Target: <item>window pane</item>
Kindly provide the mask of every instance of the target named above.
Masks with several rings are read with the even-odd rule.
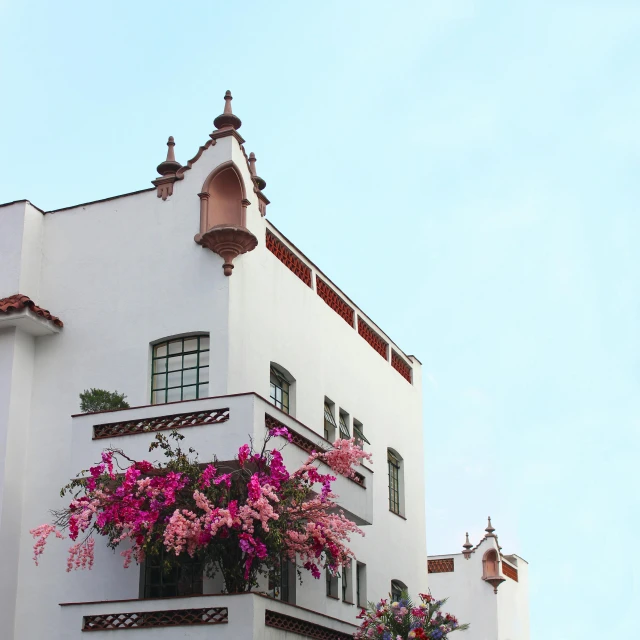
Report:
[[[198,353],[193,353],[184,355],[183,368],[195,368],[198,364]]]
[[[197,369],[188,369],[183,371],[183,380],[182,384],[187,385],[196,384],[197,380]]]
[[[167,362],[165,358],[161,358],[161,359],[154,360],[154,372],[158,373],[165,372],[166,370]]]
[[[199,389],[198,393],[198,397],[200,398],[207,397],[208,393],[208,384],[204,383],[206,384],[200,384],[198,388]]]
[[[178,371],[174,372],[169,372],[167,382],[167,387],[175,387],[181,385],[182,377],[182,371]]]
[[[188,339],[184,339],[184,351],[186,352],[193,351],[197,351],[198,347],[198,339],[196,338],[192,338]]]
[[[201,336],[200,339],[200,350],[205,350],[209,349],[209,336]]]
[[[173,354],[180,353],[183,351],[183,344],[182,340],[178,340],[176,341],[170,342],[168,346],[169,350],[169,354]]]
[[[173,371],[180,370],[182,367],[182,356],[173,356],[175,357],[170,357],[168,360],[168,369],[169,371]]]
[[[155,375],[154,374],[152,383],[153,385],[153,389],[155,390],[165,388],[166,384],[166,374],[161,374],[157,375]]]
[[[183,387],[183,400],[185,400],[196,399],[197,393],[197,388],[194,384],[193,386],[189,386]]]
[[[167,392],[167,402],[177,401],[181,400],[181,389],[179,386],[178,388],[170,389]]]
[[[208,382],[209,380],[209,367],[204,367],[200,369],[199,377],[199,381],[202,382]]]
[[[161,344],[154,347],[154,355],[157,357],[162,356],[166,356],[167,354],[167,346],[165,342]]]
[[[209,363],[209,351],[205,351],[207,352],[201,352],[199,355],[199,362],[200,366],[207,366]]]
[[[165,401],[165,397],[166,391],[162,390],[160,391],[154,391],[152,395],[152,402],[153,404],[157,404],[164,403]]]

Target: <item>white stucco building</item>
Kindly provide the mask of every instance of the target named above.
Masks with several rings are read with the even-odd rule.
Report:
[[[461,553],[428,557],[429,586],[436,597],[449,597],[445,609],[454,613],[461,622],[470,623],[470,628],[464,633],[464,640],[529,640],[528,562],[516,554],[503,554],[490,517],[484,535],[475,546],[470,542],[468,533]]]
[[[3,553],[0,587],[0,636],[3,640],[74,639],[88,629],[109,638],[184,637],[281,638],[286,630],[314,638],[346,638],[354,631],[358,606],[405,585],[414,594],[427,588],[424,502],[421,367],[266,218],[265,182],[256,175],[254,155],[247,155],[228,93],[224,113],[215,120],[215,131],[184,166],[173,158],[173,138],[151,189],[47,212],[25,200],[0,205],[0,543]],[[310,446],[327,446],[342,430],[366,438],[374,463],[354,481],[340,477],[335,486],[343,508],[364,528],[367,537],[351,542],[358,562],[344,577],[332,583],[306,576],[303,586],[281,585],[276,598],[253,594],[221,596],[218,585],[207,579],[178,594],[175,585],[158,584],[140,567],[123,568],[121,556],[98,544],[94,570],[65,573],[67,543],[51,541],[38,567],[34,566],[29,529],[49,520],[49,510],[63,505],[57,492],[77,471],[96,461],[108,444],[143,457],[156,429],[170,423],[184,428],[185,443],[197,449],[203,462],[215,452],[220,459],[232,459],[249,434],[261,440],[266,425],[280,422],[292,430],[295,442],[286,449],[285,462],[302,462]],[[78,415],[78,393],[92,387],[124,392],[132,408],[108,413]]]

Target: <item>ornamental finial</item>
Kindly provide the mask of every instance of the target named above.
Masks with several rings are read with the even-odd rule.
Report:
[[[230,91],[227,90],[224,97],[225,103],[223,113],[214,119],[214,125],[218,130],[225,129],[232,129],[236,130],[240,128],[242,124],[240,118],[233,114],[231,104],[233,98]]]
[[[485,530],[486,532],[486,536],[484,537],[495,537],[494,533],[495,529],[492,525],[491,521],[491,517],[489,515],[488,520],[488,525]]]
[[[158,165],[157,170],[159,174],[163,176],[175,173],[183,165],[176,161],[174,151],[175,142],[173,136],[169,136],[167,144],[168,148],[166,160]]]
[[[262,178],[258,176],[257,177],[255,165],[257,159],[254,152],[251,152],[249,156],[249,166],[251,174],[258,189],[261,191],[266,187],[266,181]]]
[[[466,559],[469,559],[471,552],[470,550],[474,547],[473,546],[470,542],[469,538],[469,534],[470,533],[466,532],[466,539],[464,544],[463,545],[463,550],[464,548],[463,554]]]

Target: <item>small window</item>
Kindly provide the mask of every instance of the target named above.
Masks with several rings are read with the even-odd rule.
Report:
[[[188,554],[183,554],[177,558],[172,554],[162,551],[158,554],[147,556],[141,568],[141,597],[148,598],[197,595],[203,593],[203,565],[195,559],[191,558]]]
[[[341,411],[339,414],[339,424],[340,438],[345,439],[349,439],[350,437],[349,429],[348,424],[349,418],[348,414]]]
[[[363,448],[365,443],[370,444],[370,443],[364,434],[364,428],[362,424],[358,421],[354,419],[353,424],[353,433],[355,441],[355,444]]]
[[[363,608],[367,607],[366,575],[366,566],[364,563],[358,562],[356,566],[356,603],[358,607]]]
[[[333,404],[325,398],[324,409],[324,435],[325,439],[331,442],[335,442],[337,425],[334,417]]]
[[[190,400],[207,397],[209,380],[209,335],[193,335],[165,341],[153,345],[152,361],[151,402],[155,404],[184,400]]]
[[[291,384],[288,378],[280,369],[273,365],[271,365],[270,372],[270,399],[272,404],[286,413],[290,413],[290,386]]]
[[[295,564],[289,560],[283,559],[280,564],[278,572],[272,570],[269,574],[269,582],[268,586],[269,594],[273,597],[295,605],[296,575]]]
[[[388,469],[389,491],[389,510],[401,516],[402,505],[401,494],[401,483],[402,479],[401,474],[401,461],[400,457],[389,449],[388,450]]]
[[[343,566],[342,571],[342,601],[352,605],[353,603],[352,565],[348,566]]]
[[[405,584],[399,580],[391,580],[391,598],[392,602],[396,602],[401,600],[403,592],[407,592],[407,588]]]
[[[338,599],[338,576],[332,574],[328,568],[325,569],[326,577],[326,593],[327,597]]]

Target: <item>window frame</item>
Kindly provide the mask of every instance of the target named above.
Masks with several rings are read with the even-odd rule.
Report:
[[[331,573],[328,567],[325,570],[326,592],[326,596],[337,600],[339,599],[338,590],[338,576]]]
[[[390,449],[387,449],[388,477],[388,488],[389,510],[397,515],[402,515],[401,511],[402,507],[401,492],[401,458],[394,452]]]
[[[186,400],[195,400],[208,397],[210,380],[210,335],[205,332],[198,332],[162,339],[151,344],[150,403],[156,405]],[[185,384],[184,371],[195,371],[195,383]],[[180,385],[169,384],[169,375],[180,373]],[[185,367],[185,357],[196,355],[195,366]],[[180,368],[170,369],[170,360],[180,356]],[[185,343],[192,340],[197,340],[196,348],[185,351]],[[195,388],[195,397],[185,398],[185,389]],[[180,398],[169,398],[170,392],[176,389],[180,390]],[[172,353],[170,345],[181,342],[180,350]],[[158,380],[162,375],[164,379],[164,386],[156,386]],[[158,351],[164,347],[166,352],[162,355],[158,355]],[[163,400],[157,400],[157,394],[163,394]],[[201,364],[204,354],[206,354],[206,364]],[[158,366],[160,361],[164,361],[164,367]],[[206,368],[206,382],[202,380]],[[202,346],[203,339],[206,339],[206,347]]]
[[[269,400],[271,404],[290,416],[292,411],[291,402],[291,392],[293,383],[289,376],[284,372],[282,368],[272,362],[270,365],[270,389]],[[277,392],[274,395],[274,389],[281,391],[279,399]]]
[[[356,562],[356,605],[361,608],[366,609],[367,607],[367,595],[366,572],[366,564],[361,562]]]
[[[353,421],[353,436],[356,444],[362,448],[364,448],[362,443],[371,444],[365,436],[364,433],[364,427],[361,422],[354,418]]]
[[[407,587],[402,581],[395,579],[391,579],[391,588],[390,597],[392,602],[399,601],[402,597],[402,592],[407,591]]]
[[[204,567],[202,563],[185,553],[176,558],[175,554],[170,554],[161,547],[160,554],[147,556],[140,566],[140,584],[139,588],[140,598],[177,597],[184,597],[192,595],[202,595],[204,590]],[[189,588],[180,591],[183,567],[189,567],[191,575]],[[167,556],[171,557],[169,572],[177,572],[174,581],[165,582],[168,573],[166,569]],[[153,572],[157,572],[160,582],[156,583],[152,577]],[[175,593],[167,594],[166,590],[171,588],[175,586]],[[159,590],[159,594],[153,595],[153,591],[156,586]],[[196,579],[198,566],[200,577]]]
[[[324,438],[332,443],[335,441],[335,437],[338,427],[335,420],[334,411],[335,404],[325,397],[324,406]]]
[[[349,439],[351,437],[348,424],[349,420],[349,414],[341,410],[339,413],[339,418],[338,422],[339,426],[339,437],[342,439]]]

